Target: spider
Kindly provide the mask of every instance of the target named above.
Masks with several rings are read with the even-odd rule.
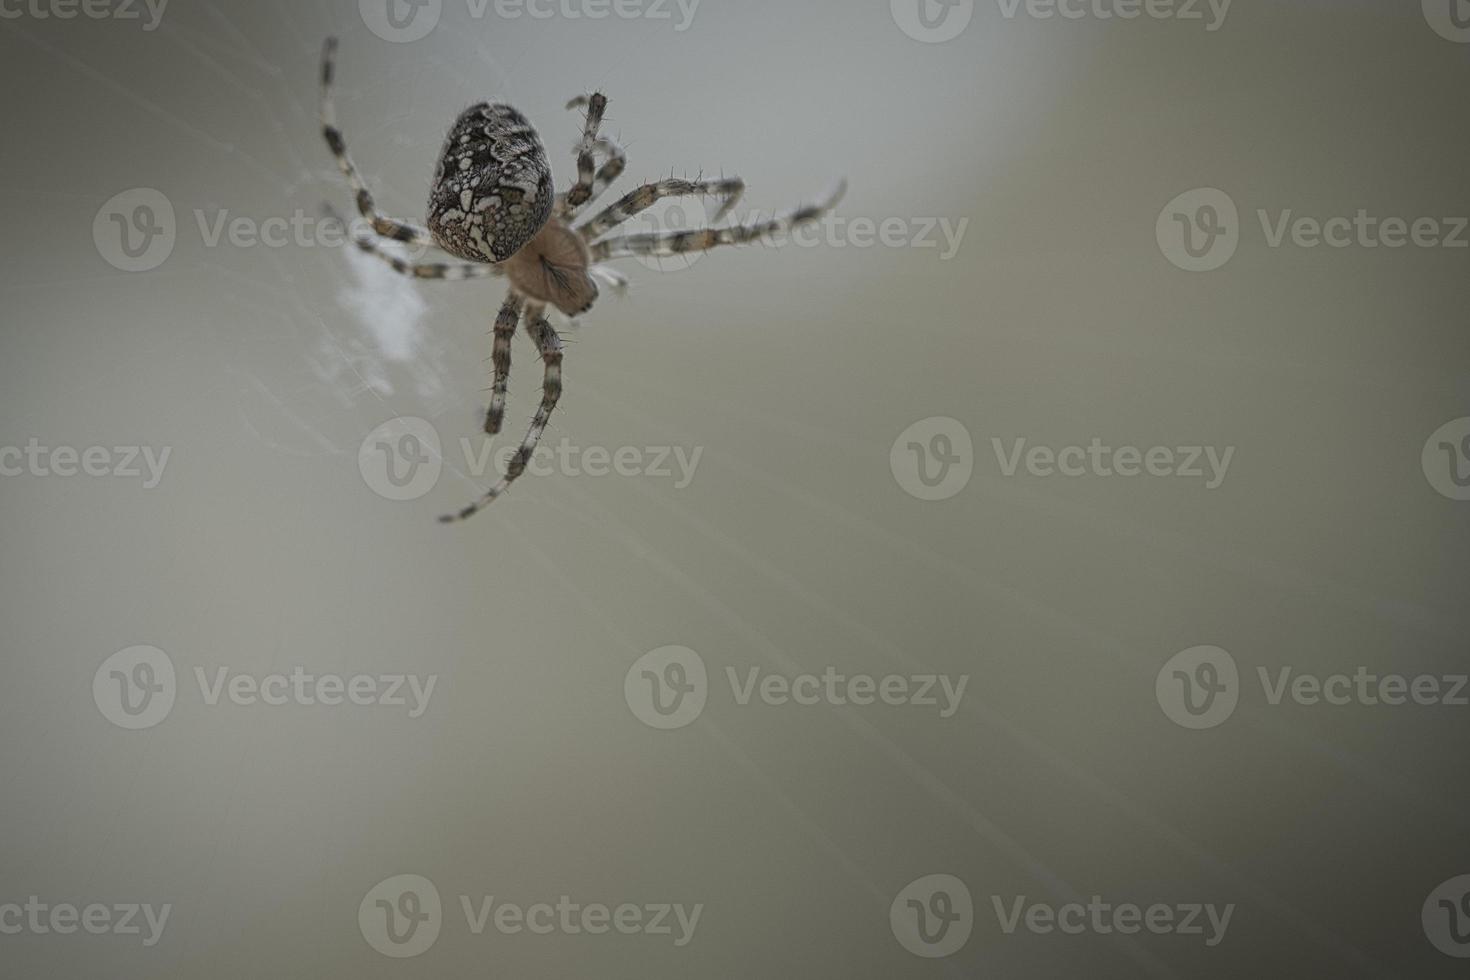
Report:
[[[609,102],[601,92],[572,99],[566,108],[586,110],[584,134],[576,151],[577,181],[567,192],[556,195],[546,153],[537,131],[521,113],[507,104],[482,102],[462,111],[448,133],[430,192],[427,229],[382,215],[352,160],[336,120],[333,94],[337,39],[328,37],[322,50],[320,119],[325,140],[356,196],[357,209],[373,229],[354,235],[355,246],[387,263],[399,274],[420,279],[461,280],[505,276],[510,285],[493,327],[491,396],[484,428],[490,437],[500,434],[505,412],[513,336],[522,319],[544,363],[543,396],[528,431],[502,478],[472,505],[439,519],[445,524],[467,520],[504,495],[525,470],[562,395],[563,342],[545,314],[549,305],[571,318],[589,310],[599,297],[598,280],[619,291],[627,286],[626,278],[602,262],[630,256],[669,256],[743,244],[817,220],[834,207],[846,189],[842,180],[815,205],[803,206],[763,222],[671,232],[609,236],[620,226],[666,197],[712,196],[722,200],[713,223],[718,226],[742,198],[746,185],[739,179],[700,180],[666,179],[639,186],[579,226],[572,222],[623,174],[627,160],[619,145],[598,133]],[[460,259],[460,263],[412,263],[380,247],[383,240],[438,249]]]

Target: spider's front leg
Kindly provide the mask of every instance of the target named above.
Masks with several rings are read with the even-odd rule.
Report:
[[[631,256],[669,256],[709,250],[718,246],[746,244],[817,220],[832,209],[845,193],[846,183],[842,180],[816,204],[801,207],[766,221],[729,228],[695,230],[629,235],[601,241],[591,247],[593,260],[597,262]]]
[[[431,246],[435,244],[428,230],[383,215],[377,211],[375,201],[350,156],[343,136],[337,125],[333,92],[337,41],[336,37],[328,37],[323,46],[321,69],[320,120],[324,137],[343,174],[355,192],[357,207],[364,218],[369,221],[377,234],[389,239],[416,246]]]
[[[412,263],[385,250],[365,232],[358,232],[353,234],[353,242],[358,249],[380,260],[400,274],[411,278],[454,281],[485,278],[503,275],[504,271],[498,266],[485,264],[463,263]],[[346,223],[331,205],[323,205],[323,211],[326,216],[346,227]]]
[[[599,184],[596,166],[595,152],[601,145],[610,156],[602,170],[612,169],[612,174],[600,185],[604,188],[620,175],[625,164],[621,149],[609,140],[599,140],[599,131],[609,100],[601,93],[594,93],[589,96],[578,97],[568,104],[568,109],[586,106],[587,112],[583,137],[577,153],[578,181],[567,192],[560,204],[560,212],[568,221],[594,196]]]
[[[440,517],[441,523],[453,523],[469,519],[505,494],[511,485],[523,475],[539,443],[562,392],[561,370],[563,357],[562,340],[545,316],[545,306],[535,305],[526,308],[527,328],[540,353],[545,366],[542,402],[537,410],[522,444],[511,459],[505,476],[475,503],[452,515]]]
[[[745,183],[737,177],[710,181],[691,181],[671,178],[647,184],[632,191],[577,229],[585,239],[591,241],[613,230],[630,219],[646,210],[662,199],[679,196],[713,196],[721,198],[721,206],[712,220],[717,223],[723,220],[738,203],[745,190]]]

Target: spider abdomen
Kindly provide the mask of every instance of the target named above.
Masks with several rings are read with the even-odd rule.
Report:
[[[544,147],[534,128],[522,114],[508,105],[482,103],[463,111],[448,134],[431,193],[428,211],[428,227],[440,247],[464,260],[493,263],[506,261],[532,239],[550,218],[554,202],[554,189]]]

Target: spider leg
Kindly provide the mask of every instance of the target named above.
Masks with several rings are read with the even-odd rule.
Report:
[[[567,193],[563,203],[563,215],[569,219],[592,198],[596,173],[596,162],[594,152],[598,145],[598,132],[606,110],[608,99],[601,93],[594,93],[589,96],[580,97],[569,102],[569,109],[586,105],[587,111],[583,138],[579,146],[577,155],[578,181]]]
[[[505,274],[500,267],[486,264],[464,263],[413,263],[386,251],[365,230],[353,233],[353,241],[358,249],[381,260],[401,275],[419,279],[459,281],[492,277]],[[329,205],[322,205],[327,216],[342,223],[340,215]]]
[[[442,523],[453,523],[469,519],[501,497],[524,472],[538,445],[562,391],[561,369],[563,356],[562,340],[544,315],[544,305],[527,308],[527,327],[540,352],[545,365],[545,376],[542,402],[535,415],[521,446],[511,459],[505,476],[476,502],[457,513],[439,518]]]
[[[723,245],[745,244],[816,220],[833,208],[845,191],[846,185],[844,180],[815,204],[801,207],[766,221],[728,228],[630,235],[602,241],[591,246],[593,260],[598,262],[629,256],[665,256],[704,251]]]
[[[609,287],[619,296],[625,295],[629,289],[630,281],[627,276],[610,266],[604,265],[593,265],[588,272],[596,279]]]
[[[512,292],[507,297],[495,321],[492,359],[493,363],[493,382],[491,399],[486,419],[485,432],[489,435],[497,435],[501,430],[504,415],[511,364],[511,342],[522,314],[522,300],[518,294]]]
[[[626,168],[626,154],[621,146],[607,137],[599,137],[596,148],[604,154],[605,160],[596,172],[587,204],[597,201],[611,184],[621,177]]]
[[[356,168],[347,149],[343,135],[337,125],[333,92],[337,38],[329,37],[322,48],[320,118],[324,137],[341,170],[356,194],[356,204],[363,217],[370,222],[377,233],[385,238],[417,246],[431,246],[435,244],[430,233],[425,229],[387,217],[378,212],[372,195]]]
[[[717,223],[724,219],[739,201],[745,190],[745,183],[737,177],[713,181],[691,181],[676,179],[668,179],[650,183],[635,189],[577,229],[585,240],[591,241],[611,231],[631,218],[646,210],[662,199],[677,196],[717,196],[723,199],[720,208],[713,220]]]

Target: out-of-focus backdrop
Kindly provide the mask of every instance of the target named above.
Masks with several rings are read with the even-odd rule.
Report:
[[[1154,0],[365,0],[357,2],[0,0],[0,471],[0,829],[0,973],[17,977],[1019,977],[1460,976],[1470,952],[1465,595],[1470,525],[1470,197],[1465,169],[1470,12],[1465,3]],[[473,100],[507,100],[536,121],[565,189],[583,119],[567,99],[600,89],[631,164],[616,193],[661,176],[740,175],[750,188],[732,220],[762,218],[849,179],[836,215],[792,240],[675,261],[619,261],[633,288],[567,325],[566,390],[532,474],[470,524],[435,524],[487,487],[538,401],[542,366],[518,336],[506,438],[479,434],[501,281],[415,284],[342,244],[319,205],[353,203],[317,131],[318,52],[340,34],[338,113],[351,150],[388,213],[420,221],[445,128]],[[680,201],[631,222],[640,231],[704,220],[716,204]]]

